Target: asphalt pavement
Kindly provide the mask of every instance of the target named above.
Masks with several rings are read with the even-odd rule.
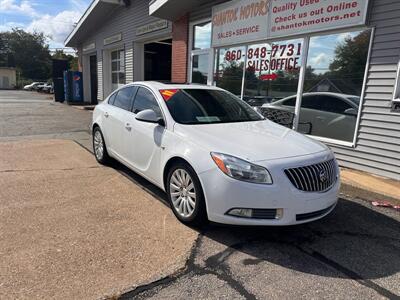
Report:
[[[41,94],[36,92],[20,91],[10,91],[0,90],[0,142],[27,139],[68,139],[78,141],[88,147],[91,145],[90,137],[91,111],[77,109],[71,106],[53,101],[53,96],[48,94]]]
[[[334,212],[323,220],[299,226],[283,227],[231,227],[212,224],[200,230],[196,230],[199,234],[190,251],[184,268],[167,275],[161,273],[137,287],[121,295],[121,299],[287,299],[325,298],[330,299],[400,299],[400,213],[391,209],[374,207],[368,202],[343,196]],[[3,100],[4,92],[0,92],[0,140],[31,139],[44,136],[48,137],[55,136],[75,140],[90,149],[90,136],[86,129],[90,119],[90,112],[77,110],[61,104],[33,100],[25,101],[26,96],[14,96],[18,100]],[[139,186],[166,206],[166,197],[159,189],[118,163],[113,163],[112,168],[131,182],[132,185]],[[3,119],[12,116],[18,119],[14,124],[30,124],[28,129],[16,129]],[[24,117],[21,109],[30,114],[37,114],[29,123],[23,123]],[[46,120],[44,127],[40,120]]]

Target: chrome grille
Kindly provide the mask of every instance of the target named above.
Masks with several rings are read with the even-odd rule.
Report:
[[[331,160],[324,162],[312,165],[295,168],[287,169],[286,168],[285,173],[293,185],[298,189],[302,191],[309,192],[322,192],[327,190],[331,188],[335,183],[337,179],[337,170],[335,160],[331,158]]]

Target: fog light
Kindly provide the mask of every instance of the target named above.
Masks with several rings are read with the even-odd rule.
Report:
[[[228,213],[228,215],[236,216],[238,217],[242,217],[251,218],[252,216],[252,209],[237,208],[235,209],[231,209]]]
[[[277,209],[276,210],[276,214],[275,219],[279,220],[282,219],[283,215],[283,209],[281,208]]]

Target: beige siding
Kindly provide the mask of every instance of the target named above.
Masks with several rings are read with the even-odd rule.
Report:
[[[97,69],[98,75],[97,73],[98,79],[98,95],[97,99],[103,99],[103,54],[101,50],[98,50],[97,53]]]
[[[129,83],[134,81],[134,76],[133,71],[134,73],[133,66],[133,55],[134,53],[133,44],[131,45],[125,49],[125,58],[126,66],[125,64],[126,78],[126,83]]]

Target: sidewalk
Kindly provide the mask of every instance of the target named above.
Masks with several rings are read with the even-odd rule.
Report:
[[[350,169],[342,168],[341,171],[341,175],[342,187],[341,192],[346,195],[353,197],[361,198],[370,201],[376,201],[380,202],[384,201],[389,202],[394,205],[400,205],[400,181],[393,180],[363,172]]]
[[[112,297],[183,269],[198,234],[178,221],[169,208],[115,169],[99,165],[91,154],[72,141],[48,140],[21,141],[0,143],[0,219],[0,299],[115,299]]]

